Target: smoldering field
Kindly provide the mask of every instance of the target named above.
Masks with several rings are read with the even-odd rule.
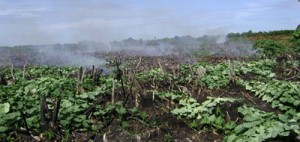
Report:
[[[61,66],[84,66],[88,67],[93,65],[98,66],[104,66],[107,59],[114,56],[118,57],[131,56],[173,56],[181,62],[195,62],[194,56],[215,56],[238,57],[252,56],[256,54],[256,51],[252,49],[252,44],[250,41],[240,40],[231,40],[226,38],[226,36],[204,36],[196,38],[189,36],[176,37],[172,38],[168,38],[148,40],[138,40],[130,38],[120,41],[114,41],[107,44],[91,41],[82,41],[75,44],[59,44],[59,43],[51,45],[25,45],[9,47],[0,47],[0,65],[3,66],[7,65],[22,66],[25,64],[34,65]]]

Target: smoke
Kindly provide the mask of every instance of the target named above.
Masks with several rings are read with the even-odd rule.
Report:
[[[42,65],[67,66],[90,66],[94,65],[98,66],[102,66],[105,64],[105,60],[100,58],[96,58],[89,53],[93,52],[92,49],[87,48],[87,51],[83,51],[80,49],[76,49],[76,47],[71,47],[67,45],[61,45],[57,44],[59,45],[39,47],[35,47],[35,51],[37,52],[35,59],[36,60],[36,64]]]
[[[219,36],[219,37],[216,42],[217,43],[219,44],[224,43],[227,41],[227,36],[223,35]]]
[[[92,55],[96,50],[87,46],[83,48],[77,45],[81,44],[57,44],[53,45],[43,45],[27,46],[5,47],[0,47],[1,54],[0,61],[0,65],[4,65],[13,64],[16,66],[22,66],[25,64],[37,65],[58,66],[91,66],[93,65],[98,66],[103,66],[107,62],[102,58],[98,58]]]
[[[0,65],[9,64],[13,64],[17,66],[21,66],[25,64],[60,66],[103,66],[107,63],[105,59],[109,56],[121,55],[124,56],[166,56],[170,55],[175,56],[182,62],[195,62],[191,56],[225,56],[229,57],[252,56],[256,54],[256,52],[252,47],[252,43],[249,41],[238,40],[232,41],[228,40],[226,36],[206,36],[196,38],[191,36],[184,36],[180,37],[176,36],[172,38],[167,38],[148,40],[129,38],[121,41],[114,41],[108,44],[92,41],[82,41],[76,44],[65,44],[43,45],[33,45],[9,47],[0,47]]]

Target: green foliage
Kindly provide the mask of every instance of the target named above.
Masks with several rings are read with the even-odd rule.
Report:
[[[171,134],[170,133],[166,133],[168,134],[165,134],[164,138],[164,142],[172,142],[173,140],[173,138]]]
[[[188,84],[197,80],[200,85],[207,88],[212,89],[221,88],[226,86],[231,82],[229,81],[235,82],[238,78],[239,75],[243,75],[247,73],[252,73],[260,76],[270,78],[272,78],[276,75],[272,71],[276,64],[275,60],[267,59],[263,60],[248,62],[243,62],[233,61],[223,62],[215,64],[200,63],[192,65],[184,64],[180,65],[180,75],[179,77],[171,75],[167,72],[163,72],[160,68],[155,68],[150,70],[146,72],[141,72],[136,74],[136,78],[144,82],[160,84],[164,84],[168,81],[173,81],[175,84],[182,85]]]
[[[208,100],[200,104],[194,99],[190,97],[185,97],[187,98],[182,98],[179,102],[179,104],[182,106],[173,110],[172,109],[172,113],[181,117],[189,118],[191,119],[193,118],[202,119],[204,113],[211,114],[212,114],[214,109],[216,109],[216,107],[226,102],[232,102],[236,101],[236,99],[228,98],[218,98],[208,97]]]
[[[272,40],[266,39],[262,39],[264,40],[259,40],[255,41],[253,46],[255,50],[256,49],[260,51],[258,52],[260,52],[268,56],[269,57],[274,57],[284,53],[287,52],[287,47],[285,45]]]
[[[1,118],[0,123],[0,133],[2,133],[8,130],[9,129],[6,125],[5,127],[5,120],[8,120],[8,118],[4,116],[9,112],[10,107],[9,103],[3,103],[5,104],[0,104],[0,120]]]
[[[300,38],[300,25],[299,25],[296,30],[295,30],[293,34],[294,38],[294,39],[299,40]]]
[[[122,121],[122,123],[121,124],[123,129],[128,129],[129,125],[127,121]]]
[[[48,139],[50,140],[55,138],[55,134],[53,130],[47,130],[44,132],[44,136]]]
[[[181,100],[181,99],[185,97],[185,94],[180,92],[163,92],[157,95],[161,98],[165,98],[170,99],[177,102]]]
[[[272,71],[276,65],[276,61],[274,60],[266,59],[264,60],[254,61],[250,62],[246,62],[230,61],[213,65],[206,65],[202,66],[200,65],[196,65],[192,68],[197,72],[197,68],[201,67],[205,69],[204,73],[200,76],[198,76],[199,80],[199,84],[203,86],[207,86],[209,89],[213,89],[222,87],[226,86],[231,82],[229,81],[235,82],[241,74],[243,75],[249,73],[250,73],[264,77],[271,78],[272,78],[276,75]]]
[[[116,115],[120,118],[122,118],[127,112],[128,114],[128,110],[127,109],[123,107],[122,102],[117,102],[113,104],[110,104],[106,106],[103,108],[99,106],[98,106],[96,111],[92,114],[95,116],[99,118],[106,119],[108,119],[114,116],[115,115]]]
[[[294,37],[292,41],[293,42],[294,50],[296,53],[300,54],[300,24],[295,31],[294,30],[293,37]]]
[[[215,131],[226,136],[225,141],[258,141],[269,140],[299,132],[300,113],[298,111],[300,107],[300,88],[299,83],[288,81],[275,80],[276,75],[273,71],[276,64],[275,60],[266,59],[257,61],[246,62],[234,61],[227,61],[212,64],[206,63],[200,63],[192,65],[184,64],[180,65],[180,73],[172,74],[160,68],[154,68],[144,72],[140,72],[136,74],[136,81],[145,92],[150,88],[155,90],[157,96],[161,99],[154,99],[154,103],[165,100],[170,101],[168,105],[171,109],[170,113],[184,122],[191,128],[197,131],[206,129]],[[116,97],[119,102],[113,103],[99,103],[99,101],[110,100],[110,96],[114,82],[114,88],[117,93],[120,89],[121,85],[119,81],[113,79],[112,76],[103,76],[97,80],[99,86],[93,84],[93,80],[88,73],[82,81],[77,79],[77,70],[73,68],[43,67],[27,67],[23,78],[23,71],[20,69],[14,69],[15,82],[13,79],[9,68],[3,69],[5,79],[9,82],[8,85],[0,85],[0,139],[6,141],[11,140],[15,137],[13,132],[18,130],[21,127],[25,128],[25,122],[30,130],[40,133],[40,108],[41,96],[46,96],[46,102],[47,108],[46,119],[50,120],[54,112],[55,102],[59,99],[61,99],[60,107],[56,124],[66,131],[64,138],[68,142],[72,131],[80,129],[95,132],[101,132],[104,124],[103,121],[108,121],[114,119],[118,121],[123,130],[128,130],[130,124],[128,120],[133,118],[140,121],[148,127],[156,127],[165,122],[160,122],[150,113],[133,108],[129,109],[119,100],[119,96]],[[192,87],[202,89],[215,89],[219,88],[223,89],[233,84],[237,84],[242,86],[247,90],[252,92],[258,97],[272,105],[273,108],[278,108],[283,114],[277,115],[273,113],[269,113],[249,107],[240,107],[238,110],[242,117],[239,117],[239,121],[232,120],[232,117],[224,111],[224,107],[232,103],[236,103],[240,99],[215,97],[208,97],[200,104],[194,97],[196,93],[189,96],[179,89],[175,88],[185,87],[188,91]],[[43,135],[49,139],[53,139],[57,136],[56,132],[50,129],[43,132]],[[256,80],[244,81],[240,78],[249,73]],[[127,76],[123,76],[125,89],[129,89],[130,85],[125,84],[131,80]],[[287,66],[297,68],[298,62],[287,62]],[[165,135],[166,141],[172,141],[172,135]],[[133,86],[133,94],[137,87]],[[81,87],[83,91],[77,90]],[[167,92],[161,91],[169,89]],[[166,85],[174,85],[171,87]]]
[[[293,119],[287,116],[279,114],[278,116],[273,113],[269,113],[255,109],[251,107],[245,106],[238,108],[239,113],[241,113],[243,117],[244,122],[240,125],[236,126],[229,136],[225,137],[224,141],[231,142],[260,142],[268,140],[273,139],[279,136],[288,136],[292,133],[295,133],[299,131],[299,123]]]
[[[152,79],[155,80],[160,80],[160,81],[164,80],[165,77],[162,70],[159,68],[154,68],[146,72],[141,72],[136,74],[137,79],[144,80]]]
[[[150,84],[155,86],[156,85],[165,86],[170,80],[174,80],[174,77],[170,74],[169,73],[164,71],[160,68],[153,68],[148,71],[144,72],[140,72],[135,75],[137,79],[146,84]]]
[[[54,112],[54,108],[56,100],[61,99],[60,108],[58,116],[58,123],[66,129],[91,129],[91,125],[89,118],[84,113],[98,98],[104,95],[110,94],[112,86],[112,78],[103,78],[99,79],[99,82],[104,83],[99,87],[95,86],[92,82],[83,82],[84,86],[74,75],[77,71],[73,68],[42,67],[27,67],[23,78],[22,70],[18,69],[14,69],[14,74],[17,82],[4,86],[0,85],[0,131],[6,132],[0,135],[0,138],[10,138],[10,134],[21,127],[40,132],[40,104],[41,96],[46,96],[47,111],[45,115],[47,120],[51,120]],[[112,111],[122,115],[127,112],[122,106],[121,103],[117,103],[116,106],[106,106],[110,108],[114,110]],[[9,69],[5,69],[4,71],[8,82],[12,78]],[[48,130],[43,133],[49,138],[55,137],[51,130]],[[78,92],[77,87],[81,85],[86,92]],[[116,89],[120,86],[118,82],[116,82],[115,87]],[[85,80],[89,80],[90,76],[86,75]],[[97,109],[103,109],[100,107],[96,107],[94,111],[97,112]],[[95,115],[95,117],[100,117],[99,115]],[[110,110],[106,111],[110,113]],[[26,126],[24,125],[26,120]]]
[[[191,66],[186,64],[182,64],[181,66],[180,64],[180,78],[177,78],[178,85],[179,84],[185,84],[193,80],[194,79],[195,79],[193,75],[193,71],[191,70]]]
[[[256,81],[252,80],[254,81],[240,81],[240,84],[245,87],[245,89],[255,93],[255,95],[262,99],[262,100],[267,102],[270,103],[273,108],[278,108],[283,111],[287,111],[291,109],[299,108],[300,104],[300,95],[299,97],[300,91],[300,85],[296,83],[288,81],[272,80],[266,83],[260,81]]]
[[[143,119],[141,120],[145,120],[148,115],[145,111],[141,111],[143,112],[139,113],[139,116]]]
[[[272,78],[276,75],[272,71],[276,65],[276,61],[274,60],[266,59],[264,60],[254,61],[250,62],[246,62],[230,61],[213,65],[206,65],[202,66],[200,65],[196,65],[192,68],[197,72],[198,67],[201,67],[205,69],[204,73],[200,76],[197,73],[199,80],[199,84],[203,86],[207,86],[209,89],[213,89],[222,87],[226,86],[231,82],[229,81],[235,82],[241,74],[243,75],[249,73],[250,73],[264,77],[271,78]]]
[[[15,122],[17,122],[21,119],[20,117],[20,113],[18,112],[11,112],[11,107],[9,103],[2,103],[4,104],[0,104],[0,137],[2,140],[6,140],[8,141],[12,140],[11,137],[12,134],[11,133],[7,133],[14,127],[11,126],[18,127],[18,123]]]
[[[225,63],[222,63],[214,65],[209,65],[205,66],[206,71],[207,73],[203,76],[199,78],[199,81],[200,85],[206,86],[210,89],[218,88],[228,85],[230,81],[228,77],[229,72],[228,65],[224,64]]]
[[[280,30],[265,32],[266,31],[253,32],[250,30],[251,31],[240,33],[230,33],[226,36],[229,38],[233,38],[246,37],[261,36],[272,36],[287,35],[291,35],[293,32],[293,30]]]
[[[200,104],[194,99],[190,97],[186,97],[188,98],[184,98],[179,101],[180,107],[175,109],[171,111],[172,114],[178,116],[178,117],[187,119],[192,121],[196,119],[198,120],[198,124],[199,124],[221,130],[231,127],[225,127],[224,129],[223,125],[225,122],[223,113],[221,112],[219,107],[223,104],[232,102],[236,101],[236,99],[228,98],[218,98],[208,97],[208,100]]]
[[[272,78],[276,75],[272,71],[276,65],[276,61],[275,60],[265,59],[266,60],[253,61],[245,63],[242,63],[238,68],[237,66],[238,71],[237,72],[242,74],[253,73],[253,74],[262,76],[263,77]]]
[[[9,103],[3,103],[5,104],[0,104],[0,115],[3,115],[7,113],[8,112],[9,112],[10,107]]]
[[[168,98],[172,100],[177,101],[179,100],[179,107],[172,110],[171,113],[176,116],[182,119],[187,119],[188,122],[190,127],[195,128],[200,125],[205,126],[206,126],[220,130],[228,130],[232,129],[235,125],[235,124],[236,123],[232,122],[227,123],[224,128],[223,126],[225,122],[224,116],[219,107],[223,104],[225,103],[229,103],[237,101],[236,99],[230,98],[220,98],[208,97],[208,100],[200,104],[194,98],[190,97],[187,96],[183,94],[179,94],[175,92],[171,93],[172,92],[166,92],[168,93],[163,93],[159,94],[159,96],[164,98]]]

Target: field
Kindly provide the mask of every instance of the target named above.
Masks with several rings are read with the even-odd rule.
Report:
[[[198,142],[221,141],[247,141],[251,142],[260,141],[300,141],[299,135],[300,131],[300,68],[298,55],[284,55],[274,58],[252,57],[203,56],[193,58],[194,62],[184,62],[177,55],[153,56],[123,56],[111,54],[106,54],[106,66],[71,67],[39,66],[25,64],[16,66],[1,66],[0,71],[0,140],[5,141],[122,141],[163,141],[167,142],[178,141]]]

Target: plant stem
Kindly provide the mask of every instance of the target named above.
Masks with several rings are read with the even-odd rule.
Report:
[[[54,109],[54,111],[52,121],[55,125],[58,117],[58,115],[60,106],[61,100],[60,96],[59,98],[56,98]]]
[[[46,104],[47,106],[46,101],[46,97],[45,95],[41,95],[40,104],[40,117],[41,119],[40,124],[40,128],[41,132],[44,132],[47,128],[47,123],[45,113],[46,115]]]

